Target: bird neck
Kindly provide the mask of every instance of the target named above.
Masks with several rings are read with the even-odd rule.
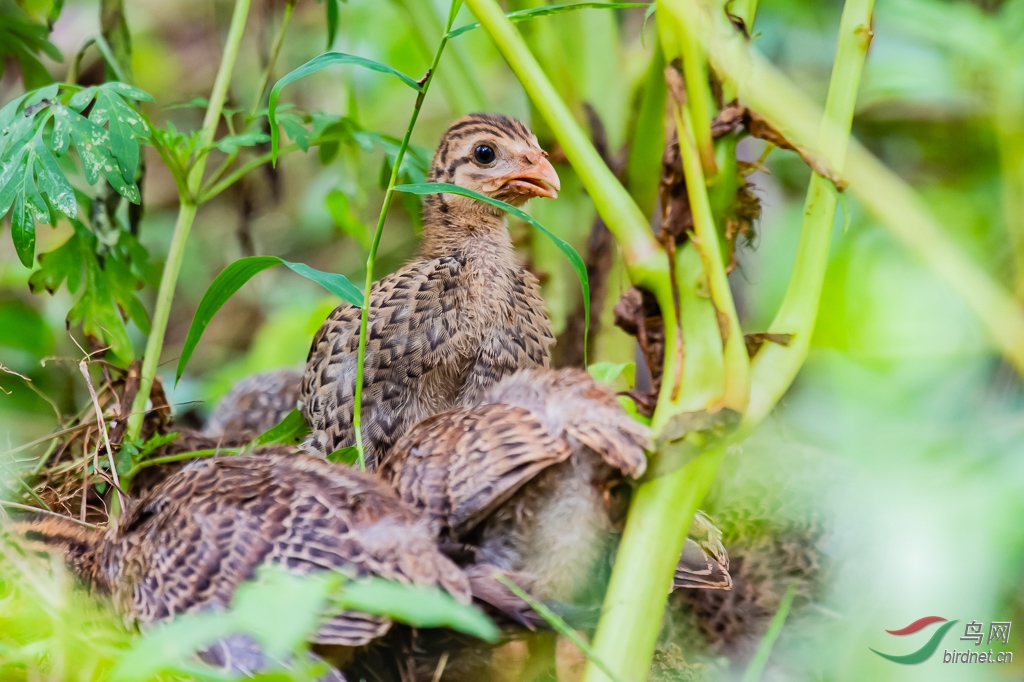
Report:
[[[447,199],[444,194],[428,195],[424,201],[423,215],[424,231],[419,253],[422,258],[429,259],[445,256],[459,255],[472,259],[475,255],[503,262],[515,263],[515,257],[504,213],[483,203],[463,201],[456,203]]]

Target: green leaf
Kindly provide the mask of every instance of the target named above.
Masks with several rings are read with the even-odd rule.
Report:
[[[528,223],[540,231],[551,240],[568,259],[576,274],[581,286],[585,315],[584,349],[587,345],[587,339],[590,323],[590,288],[586,265],[576,250],[569,244],[556,236],[530,215],[518,208],[507,203],[459,186],[447,183],[421,183],[400,185],[393,188],[397,191],[420,195],[443,193],[455,194],[479,200],[496,207]]]
[[[268,102],[268,114],[271,133],[272,157],[275,163],[279,144],[279,135],[276,124],[277,116],[277,103],[280,92],[285,86],[299,79],[330,66],[345,64],[354,64],[381,73],[393,75],[397,77],[417,92],[421,92],[421,86],[415,79],[389,66],[373,60],[358,56],[337,52],[328,52],[317,57],[287,74],[275,83],[271,91]]]
[[[95,235],[79,221],[72,219],[74,234],[62,246],[39,257],[39,269],[30,275],[29,284],[33,292],[44,289],[53,294],[66,279],[69,293],[76,294],[81,288],[81,295],[67,314],[68,327],[80,324],[84,332],[111,348],[119,360],[130,361],[133,357],[133,351],[125,324],[125,316],[132,320],[141,330],[149,330],[148,316],[136,294],[143,282],[137,274],[144,268],[148,253],[127,233],[121,232],[117,243],[105,251],[101,259],[98,255],[99,243]]]
[[[55,341],[53,332],[40,312],[25,302],[17,298],[0,300],[0,347],[23,350],[31,353],[38,358],[53,354]]]
[[[225,136],[216,142],[214,146],[221,151],[230,154],[237,153],[240,147],[253,146],[269,141],[270,137],[261,131],[257,130],[253,130],[242,134]]]
[[[310,428],[297,407],[287,414],[280,423],[260,435],[251,442],[253,446],[259,446],[273,444],[299,444],[306,435],[310,433]]]
[[[573,4],[549,5],[507,13],[506,17],[513,22],[519,22],[541,17],[575,11],[581,9],[619,9],[641,7],[647,7],[654,3],[625,3],[603,2],[582,2]],[[456,28],[450,31],[447,37],[451,39],[479,27],[479,21]]]
[[[327,458],[330,462],[347,466],[354,466],[359,458],[359,451],[357,446],[347,446],[334,451],[328,454]]]
[[[598,362],[587,366],[588,371],[595,380],[602,383],[613,384],[620,376],[624,376],[630,388],[634,385],[636,367],[635,363]]]
[[[330,50],[336,39],[338,31],[339,19],[339,10],[340,0],[326,0],[326,18],[327,26],[326,45],[325,50]]]
[[[501,634],[495,624],[475,607],[459,603],[447,593],[437,588],[425,588],[402,584],[377,578],[370,578],[347,583],[335,601],[343,608],[384,616],[415,627],[428,628],[445,627],[474,636],[489,642],[496,642]]]
[[[139,113],[125,101],[124,96],[153,100],[150,96],[142,91],[122,83],[112,82],[103,84],[96,89],[95,101],[87,119],[100,126],[107,124],[109,132],[109,146],[111,154],[118,162],[122,175],[126,181],[134,182],[138,167],[140,153],[139,140],[149,139],[150,130]]]
[[[368,251],[370,247],[371,237],[367,226],[357,219],[352,211],[347,194],[341,190],[335,189],[329,192],[325,199],[325,203],[335,225],[346,234],[356,239],[363,248]]]
[[[212,318],[228,299],[256,274],[276,265],[285,265],[293,271],[320,285],[329,292],[352,304],[361,306],[363,301],[362,293],[343,275],[319,271],[301,263],[293,263],[274,256],[253,256],[240,259],[232,263],[223,270],[209,287],[200,303],[192,322],[180,357],[176,373],[176,381],[180,378],[188,361],[204,331]]]

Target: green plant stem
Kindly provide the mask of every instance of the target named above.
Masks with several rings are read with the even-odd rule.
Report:
[[[197,212],[196,197],[201,186],[206,157],[202,157],[191,167],[187,179],[188,194],[180,195],[180,207],[167,259],[163,271],[152,322],[152,329],[147,342],[142,365],[139,390],[133,403],[125,438],[133,441],[139,438],[162,349],[176,284],[183,260],[186,243]],[[238,55],[251,0],[237,0],[234,9],[225,47],[207,108],[197,148],[201,149],[212,144],[226,97],[231,75]],[[125,490],[131,480],[126,478],[124,485]]]
[[[861,202],[898,240],[958,293],[972,310],[987,333],[993,346],[1024,376],[1024,312],[1013,297],[967,256],[949,237],[914,190],[855,140],[851,139],[843,178]],[[710,58],[717,71],[737,83],[741,99],[783,132],[789,140],[819,159],[824,159],[813,137],[820,128],[823,116],[821,110],[733,29],[726,18],[708,14],[700,7],[684,2],[684,20],[698,27],[697,35],[704,37]],[[862,30],[871,31],[868,24]]]
[[[485,110],[487,100],[476,74],[469,66],[471,60],[464,45],[457,41],[447,51],[446,68],[438,75],[439,83],[452,110],[460,114]],[[401,5],[409,15],[414,28],[414,33],[423,51],[428,55],[442,35],[448,32],[439,16],[433,3],[420,0],[396,0],[396,4]]]
[[[723,341],[724,378],[722,396],[722,406],[743,414],[747,405],[750,387],[750,367],[749,358],[727,276],[709,199],[701,160],[694,137],[690,110],[676,108],[675,115],[677,126],[680,152],[695,229],[696,246],[700,253],[708,281],[711,297],[716,313],[725,316],[726,329],[720,330]]]
[[[702,454],[682,468],[644,483],[634,496],[593,644],[595,655],[625,680],[645,680],[661,624],[669,589],[680,552],[669,548],[682,548],[692,519],[711,484],[725,450],[720,448]],[[588,663],[584,677],[585,682],[606,681],[610,679],[600,668]]]
[[[368,319],[374,273],[374,265],[387,214],[394,195],[394,190],[402,163],[425,98],[438,66],[441,56],[448,41],[447,34],[451,29],[457,9],[457,0],[453,0],[446,26],[436,49],[432,62],[419,90],[408,125],[395,157],[367,260],[364,290],[364,299],[361,311],[360,327],[354,395],[353,420],[359,467],[365,471],[365,454],[361,426],[361,414]]]
[[[164,464],[206,457],[210,457],[225,454],[231,455],[240,453],[242,449],[234,448],[215,448],[174,454],[145,460],[133,466],[122,479],[128,479],[132,478],[142,470],[149,467]]]
[[[715,113],[709,81],[707,57],[699,38],[693,34],[683,22],[678,22],[674,32],[677,37],[677,46],[680,52],[687,99],[685,106],[689,113],[690,126],[703,168],[702,175],[712,179],[717,173],[714,146],[710,126]],[[661,0],[658,4],[663,12],[674,3]],[[668,50],[663,44],[663,49],[669,54]],[[663,36],[667,33],[660,31]]]
[[[766,344],[754,359],[752,396],[745,419],[749,428],[764,419],[791,384],[808,354],[824,281],[838,197],[837,190],[830,181],[815,172],[811,178],[805,202],[803,223],[794,266],[782,304],[769,328],[769,332],[794,334],[789,345]],[[826,101],[824,118],[818,134],[818,146],[830,167],[840,169],[844,166],[858,91],[869,44],[874,0],[847,0],[841,20],[836,56]]]
[[[273,41],[267,63],[262,73],[260,82],[249,115],[250,119],[254,118],[259,109],[270,82],[276,62],[280,54],[287,29],[294,10],[296,0],[286,0],[285,6],[280,25]]]

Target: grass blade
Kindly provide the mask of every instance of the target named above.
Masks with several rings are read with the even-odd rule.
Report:
[[[756,651],[743,677],[741,682],[757,682],[760,678],[766,665],[774,644],[781,631],[795,596],[798,582],[792,580],[765,634],[759,643]]]
[[[475,636],[489,642],[496,642],[500,635],[499,630],[489,618],[476,608],[459,602],[442,590],[412,586],[377,578],[370,578],[346,584],[337,599],[341,607],[372,614],[385,616],[412,626],[425,628],[444,627]]]
[[[577,647],[614,682],[624,682],[623,678],[618,676],[596,656],[594,651],[587,642],[574,631],[563,619],[542,603],[532,597],[499,572],[495,572],[493,577],[526,603],[561,635],[572,642]]]
[[[396,191],[422,195],[442,193],[456,194],[478,200],[498,208],[528,223],[547,236],[568,259],[576,274],[581,286],[585,315],[584,348],[587,348],[587,337],[590,324],[590,288],[586,265],[582,258],[570,244],[556,236],[530,215],[518,208],[507,203],[459,186],[447,183],[420,183],[395,186]]]
[[[275,256],[253,256],[240,259],[232,263],[220,273],[208,289],[200,303],[192,322],[177,367],[175,379],[179,380],[198,342],[210,321],[223,304],[256,274],[276,265],[284,265],[303,277],[315,282],[331,293],[354,305],[362,305],[362,293],[343,275],[316,270],[304,264],[289,262]]]
[[[511,12],[506,15],[511,22],[520,22],[544,16],[548,16],[583,9],[618,9],[653,6],[653,3],[620,2],[616,3],[610,2],[584,2],[571,4],[549,5]],[[456,28],[449,32],[448,37],[450,39],[479,27],[479,21]]]

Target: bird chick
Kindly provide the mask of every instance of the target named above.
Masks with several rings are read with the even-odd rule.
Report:
[[[410,426],[431,415],[457,406],[474,405],[491,385],[522,368],[547,367],[554,338],[536,278],[519,264],[513,251],[504,212],[485,203],[455,194],[426,195],[423,204],[423,240],[417,256],[402,268],[375,283],[371,289],[361,421],[368,468],[374,471],[380,458]],[[471,114],[451,124],[437,148],[428,180],[450,183],[520,206],[532,197],[556,198],[560,180],[532,132],[519,121],[497,114]],[[353,408],[361,308],[345,302],[332,313],[313,339],[301,388],[300,407],[312,430],[303,447],[321,456],[354,443]]]
[[[229,436],[235,440],[251,440],[277,425],[298,403],[302,371],[295,369],[279,369],[258,373],[247,377],[232,386],[231,390],[218,401],[204,430],[204,434],[210,436]]]
[[[67,563],[94,591],[110,595],[120,614],[144,626],[184,613],[227,607],[239,583],[253,578],[258,567],[272,565],[298,575],[337,570],[353,577],[374,576],[422,586],[440,586],[462,602],[469,602],[469,584],[461,570],[438,550],[427,523],[375,477],[299,453],[293,448],[278,446],[242,456],[196,460],[163,481],[129,507],[119,521],[104,532],[81,526],[68,519],[45,515],[13,523],[8,528],[24,536],[28,547],[63,553]],[[361,646],[387,633],[392,623],[385,617],[344,610],[327,616],[312,640],[322,645]],[[252,673],[268,665],[255,643],[245,637],[230,636],[199,656],[234,673]]]
[[[628,480],[640,477],[646,466],[645,448],[650,447],[647,428],[626,415],[610,390],[596,383],[583,369],[534,370],[521,371],[492,387],[479,406],[456,409],[430,417],[412,428],[385,457],[380,471],[407,502],[425,511],[443,537],[475,547],[475,564],[467,568],[475,595],[499,606],[487,596],[485,578],[498,568],[538,599],[581,604],[600,597],[600,581],[621,529],[629,496]],[[729,589],[728,559],[718,537],[707,527],[700,529],[701,543],[688,538],[676,574],[676,586]],[[705,516],[699,522],[713,529]]]

